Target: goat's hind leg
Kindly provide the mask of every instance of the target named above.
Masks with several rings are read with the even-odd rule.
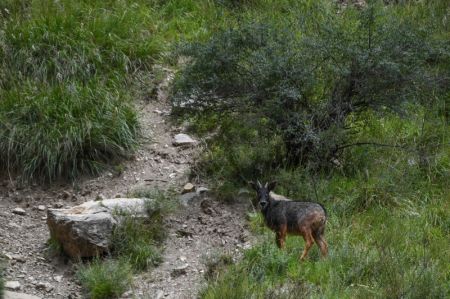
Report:
[[[307,256],[310,249],[314,243],[314,239],[310,230],[308,230],[303,234],[303,238],[305,239],[305,247],[303,252],[300,258],[300,260],[302,260],[303,261],[306,257]]]
[[[328,245],[325,239],[322,234],[318,233],[320,234],[313,234],[314,239],[316,243],[319,247],[322,255],[322,257],[326,257],[328,254]]]

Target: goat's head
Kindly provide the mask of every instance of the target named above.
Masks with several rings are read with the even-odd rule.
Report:
[[[249,182],[249,183],[256,192],[257,194],[257,198],[259,205],[263,211],[268,206],[270,202],[270,197],[269,193],[274,189],[277,183],[275,181],[268,183],[267,182],[264,186],[258,181],[255,182]]]

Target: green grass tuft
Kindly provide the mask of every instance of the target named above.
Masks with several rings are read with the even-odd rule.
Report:
[[[159,265],[162,261],[162,251],[161,246],[166,236],[166,228],[164,225],[164,219],[174,206],[172,200],[164,193],[157,191],[145,188],[132,191],[129,195],[131,197],[147,198],[146,202],[147,218],[139,218],[132,214],[126,215],[122,215],[120,224],[114,230],[111,241],[113,254],[119,258],[124,259],[137,271],[141,271]]]
[[[77,272],[77,275],[83,287],[87,290],[89,298],[94,299],[118,298],[122,294],[128,289],[132,281],[132,267],[128,263],[123,261],[109,260],[106,261],[94,260],[91,264],[80,266]]]
[[[105,86],[98,82],[93,82],[89,85],[81,85],[73,84],[69,86],[60,85],[54,86],[34,85],[30,81],[26,87],[0,92],[0,137],[0,167],[12,171],[22,171],[24,177],[32,179],[39,179],[46,178],[51,180],[60,177],[73,178],[81,172],[96,173],[103,163],[107,163],[123,157],[133,150],[137,144],[138,125],[135,113],[127,102],[123,98],[123,94]]]

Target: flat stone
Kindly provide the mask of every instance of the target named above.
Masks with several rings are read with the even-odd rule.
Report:
[[[196,143],[196,141],[189,136],[189,135],[181,133],[174,136],[173,143],[173,145],[178,146],[188,145],[192,145]]]
[[[63,278],[63,276],[61,275],[57,275],[52,278],[57,282],[61,282]]]
[[[4,294],[4,299],[41,299],[41,298],[34,295],[29,295],[29,294],[13,292],[9,291],[5,291]]]
[[[9,259],[14,260],[21,263],[25,263],[26,261],[26,259],[24,257],[17,254],[14,254],[10,255],[6,255]]]
[[[208,192],[209,190],[208,188],[204,187],[198,187],[196,190],[198,194],[203,194]]]
[[[192,183],[189,183],[185,184],[183,188],[182,193],[183,194],[195,191],[195,187]]]
[[[48,292],[52,291],[54,288],[50,283],[44,282],[39,282],[34,286],[38,289],[44,290]]]
[[[45,211],[46,209],[47,208],[43,205],[40,205],[36,208],[40,211]]]
[[[26,215],[26,211],[24,209],[20,208],[16,208],[11,211],[15,214],[20,215]]]
[[[164,297],[164,292],[161,290],[159,290],[156,292],[155,299],[160,299]]]
[[[6,281],[5,286],[5,288],[11,290],[15,291],[20,290],[21,286],[20,282],[16,281]]]
[[[196,192],[188,192],[190,193],[181,194],[183,195],[179,196],[179,201],[182,206],[187,207],[193,202],[200,197],[198,195]]]
[[[188,264],[184,264],[172,270],[171,275],[171,276],[175,278],[175,277],[179,277],[179,276],[187,274],[187,271],[186,271],[189,265]]]

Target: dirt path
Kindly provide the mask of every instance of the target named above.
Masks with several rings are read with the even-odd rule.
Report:
[[[15,181],[8,178],[0,178],[0,253],[8,258],[6,280],[19,282],[20,286],[17,291],[45,298],[84,298],[74,276],[74,268],[71,262],[60,258],[49,258],[46,242],[49,237],[46,221],[46,209],[56,207],[70,207],[98,197],[110,198],[124,196],[130,191],[139,187],[180,190],[188,180],[187,175],[195,157],[200,152],[200,147],[173,147],[172,142],[174,134],[178,133],[183,129],[174,127],[167,121],[170,108],[166,94],[169,75],[158,88],[158,100],[144,101],[137,103],[144,141],[133,160],[124,162],[121,166],[96,178],[86,178],[69,185],[56,183],[49,186],[34,186],[20,187]],[[208,255],[224,251],[236,255],[241,247],[249,247],[249,235],[244,227],[244,216],[246,208],[241,205],[227,206],[216,202],[203,195],[170,217],[167,222],[169,233],[165,245],[164,261],[161,266],[149,272],[136,275],[134,284],[124,297],[145,298],[194,298],[204,282],[205,260]],[[22,208],[26,215],[20,215],[13,212],[14,208]]]

